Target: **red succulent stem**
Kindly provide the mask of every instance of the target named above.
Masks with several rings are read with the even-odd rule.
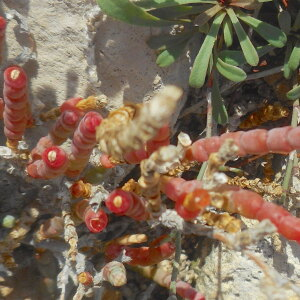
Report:
[[[174,253],[175,249],[175,245],[171,242],[165,242],[158,246],[154,246],[157,242],[155,240],[150,247],[146,247],[132,248],[133,247],[119,245],[115,243],[108,244],[105,249],[105,254],[108,260],[112,260],[116,258],[125,249],[125,255],[132,259],[127,263],[134,266],[134,265],[147,266],[153,265],[158,263],[170,257]],[[160,237],[156,240],[160,241],[163,237]]]
[[[137,164],[141,162],[143,160],[149,157],[149,156],[145,148],[143,148],[141,149],[132,151],[125,154],[124,157],[125,161],[130,164]]]
[[[169,145],[170,143],[170,129],[169,125],[164,125],[158,132],[154,138],[150,140],[146,143],[146,147],[148,156],[149,156],[155,151],[160,148],[160,147]]]
[[[205,296],[192,287],[190,284],[180,280],[176,282],[176,294],[177,294],[183,298],[189,300],[205,300]],[[171,280],[171,276],[168,276],[165,280],[165,284],[166,286],[170,286]]]
[[[44,150],[49,147],[56,145],[60,145],[67,140],[68,137],[74,132],[79,120],[79,115],[72,111],[64,111],[56,121],[54,125],[47,136],[41,138],[38,142],[36,146],[31,152],[31,157],[33,160],[40,159]]]
[[[90,232],[94,233],[98,233],[104,230],[106,227],[108,223],[108,218],[105,212],[101,209],[100,209],[96,212],[93,211],[91,207],[88,207],[85,212],[84,215],[84,220],[86,225]]]
[[[71,98],[67,100],[59,107],[61,112],[62,113],[66,111],[72,111],[74,112],[79,116],[81,117],[86,113],[76,107],[76,104],[80,101],[84,99],[80,97],[75,97],[77,98]]]
[[[248,131],[241,131],[225,133],[220,136],[217,136],[209,138],[200,139],[193,143],[186,155],[187,159],[202,162],[208,160],[209,155],[214,152],[218,152],[218,151],[225,140],[230,138],[234,140],[235,144],[239,147],[238,156],[244,156],[250,154],[265,154],[270,152],[277,153],[288,153],[294,150],[300,150],[300,127],[284,126],[286,127],[276,128],[270,130],[260,129],[256,129]]]
[[[84,221],[86,225],[90,232],[94,233],[98,233],[104,230],[106,227],[108,223],[108,218],[105,212],[101,209],[100,209],[96,212],[95,213],[89,204],[89,200],[85,199],[76,203],[74,209],[76,215],[80,220]]]
[[[126,163],[133,164],[137,164],[141,162],[143,160],[149,157],[152,153],[158,149],[163,146],[166,146],[170,144],[170,130],[169,125],[164,125],[158,132],[154,138],[146,142],[146,144],[140,149],[129,152],[124,155],[124,160],[125,158]],[[109,156],[105,154],[102,154],[100,158],[100,162],[103,167],[107,168],[111,168],[115,166],[109,159]]]
[[[180,216],[184,219],[187,220],[191,220],[197,217],[210,203],[210,197],[207,191],[203,189],[195,189],[193,192],[185,194],[178,198],[175,205],[175,209]]]
[[[125,215],[139,221],[149,219],[149,214],[146,208],[146,202],[144,198],[140,197],[133,192],[125,191],[121,189],[117,189],[110,193],[105,202],[108,209],[112,212],[119,215]]]
[[[0,16],[0,64],[2,60],[3,43],[4,43],[6,27],[7,24],[6,19]]]
[[[247,218],[260,220],[268,219],[276,226],[279,233],[289,240],[294,240],[300,243],[300,219],[292,215],[284,208],[273,203],[267,202],[257,193],[250,191],[241,189],[236,186],[224,185],[220,191],[228,201],[225,206],[225,210],[231,213],[238,213]],[[196,180],[186,181],[181,178],[175,178],[164,176],[161,183],[161,190],[172,200],[178,202],[186,200],[186,194],[188,197],[197,195],[198,191],[201,190],[202,185],[201,181]],[[200,206],[202,200],[204,204],[209,203],[209,198],[203,197],[205,198],[200,197]]]
[[[203,185],[201,181],[197,180],[193,180],[187,181],[185,179],[181,178],[176,178],[165,176],[163,176],[161,182],[161,191],[167,195],[167,197],[176,202],[179,198],[183,196],[193,192],[198,189],[202,189]]]
[[[54,125],[50,131],[49,135],[55,145],[59,145],[63,143],[75,130],[77,126],[79,120],[79,116],[76,112],[72,111],[64,111],[61,115],[57,120]]]
[[[40,138],[40,139],[35,147],[36,148],[33,148],[30,154],[31,156],[31,158],[34,162],[34,160],[38,160],[42,158],[42,154],[45,150],[46,149],[50,147],[54,146],[54,144],[48,134],[47,136]]]
[[[10,88],[18,90],[18,89],[22,89],[26,88],[27,84],[27,77],[25,72],[21,67],[17,66],[13,66],[8,68],[4,71],[4,81],[7,87],[8,86]],[[16,99],[12,96],[14,95],[10,95],[11,98]],[[16,98],[19,98],[19,94],[18,97]]]
[[[0,119],[3,119],[4,106],[5,106],[4,100],[1,98],[0,99]]]
[[[42,154],[42,158],[35,161],[27,166],[27,171],[29,175],[34,178],[46,179],[50,179],[58,176],[63,174],[68,166],[69,161],[67,155],[64,150],[57,146],[53,146],[44,150]]]
[[[4,88],[3,93],[5,105],[3,114],[4,124],[4,132],[8,140],[16,142],[21,140],[28,122],[31,118],[31,116],[28,99],[27,92],[27,77],[25,71],[21,67],[17,66],[7,68],[4,72]]]
[[[251,191],[240,189],[237,190],[235,186],[232,192],[228,195],[229,199],[228,207],[230,212],[238,213],[248,218],[252,219],[256,219],[260,221],[267,219],[271,221],[277,228],[278,232],[286,238],[290,240],[294,240],[300,243],[300,219],[296,217],[291,214],[284,208],[273,203],[267,202],[259,195],[256,193]]]
[[[87,197],[87,198],[91,197],[92,191],[92,185],[88,183],[83,182],[82,180],[77,180],[79,181],[74,182],[69,189],[70,192],[73,198]]]
[[[116,164],[112,163],[108,154],[105,154],[103,152],[100,156],[100,165],[104,167],[105,168],[112,168],[116,166]]]
[[[182,178],[175,178],[164,176],[161,181],[161,189],[167,196],[167,197],[176,202],[175,207],[176,210],[179,215],[186,220],[190,220],[196,218],[202,211],[203,213],[204,208],[210,204],[210,197],[207,191],[202,188],[202,182],[197,180],[186,181]]]
[[[71,154],[70,165],[66,173],[67,176],[73,177],[79,175],[80,173],[88,163],[90,155],[93,149],[96,144],[96,129],[100,124],[102,120],[102,116],[96,112],[88,112],[80,122],[77,128],[74,133],[71,148]]]
[[[125,154],[124,157],[127,163],[136,164],[149,157],[152,153],[158,149],[163,146],[166,146],[170,144],[170,130],[169,125],[165,125],[159,130],[154,138],[146,142],[145,146],[142,148]]]

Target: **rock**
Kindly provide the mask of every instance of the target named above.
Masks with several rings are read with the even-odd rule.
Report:
[[[125,101],[140,102],[149,99],[153,92],[166,84],[177,84],[187,91],[189,70],[190,65],[187,57],[184,57],[170,67],[162,69],[155,65],[155,53],[147,46],[146,41],[151,36],[153,29],[146,27],[136,27],[116,21],[102,14],[94,1],[84,1],[80,0],[68,1],[50,0],[44,1],[32,0],[22,1],[12,0],[0,5],[0,14],[11,14],[13,9],[19,13],[28,27],[30,35],[22,31],[14,18],[8,23],[6,39],[6,54],[4,58],[10,63],[14,63],[17,57],[22,51],[22,47],[26,46],[35,52],[37,57],[26,62],[24,67],[28,74],[30,81],[30,94],[34,103],[41,101],[47,109],[62,103],[65,99],[76,96],[86,97],[91,94],[106,94],[109,98],[109,109],[121,106]],[[91,78],[96,75],[97,79]],[[96,74],[91,74],[93,70]]]

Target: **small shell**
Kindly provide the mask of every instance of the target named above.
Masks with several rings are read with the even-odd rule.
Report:
[[[93,276],[88,272],[80,272],[82,273],[78,274],[77,278],[80,283],[86,286],[91,285],[93,282]]]
[[[121,262],[113,261],[104,266],[103,269],[103,279],[109,282],[114,286],[121,286],[125,284],[126,284],[127,280],[125,267],[124,266]]]

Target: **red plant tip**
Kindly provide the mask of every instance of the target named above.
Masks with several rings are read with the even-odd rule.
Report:
[[[82,182],[78,181],[80,182],[77,182],[73,183],[71,187],[70,186],[70,191],[71,195],[75,198],[78,198],[82,196],[83,187],[82,186]]]
[[[80,180],[73,183],[69,190],[70,190],[71,195],[75,198],[84,197],[90,197],[91,195],[91,184],[87,183],[85,183],[81,180]]]
[[[91,285],[93,282],[93,276],[88,272],[80,272],[82,273],[78,274],[77,278],[79,283],[80,283],[86,286],[89,285]]]
[[[102,119],[101,115],[95,112],[88,112],[85,117],[84,119],[84,123],[86,130],[87,130],[91,133],[95,133],[96,131],[96,127],[99,126],[102,120]]]
[[[6,19],[0,16],[0,31],[4,30],[5,29],[7,24]]]
[[[208,205],[210,204],[210,197],[207,191],[202,189],[198,189],[191,193],[189,193],[185,196],[182,204],[184,208],[190,211],[200,210],[204,208]]]
[[[22,68],[17,66],[7,68],[4,72],[4,80],[6,84],[14,88],[19,89],[24,88],[26,85],[27,81],[27,77],[25,72]]]
[[[106,214],[103,210],[100,209],[99,211],[95,213],[91,208],[90,208],[86,210],[84,216],[85,223],[88,229],[93,233],[98,233],[102,231],[106,228],[108,222],[108,218]]]
[[[187,194],[183,194],[176,202],[175,208],[177,212],[182,218],[186,220],[190,220],[196,218],[199,214],[206,206],[210,204],[210,197],[207,191],[202,189],[196,189],[196,190],[192,192]]]
[[[118,208],[120,208],[123,202],[122,197],[118,196],[116,196],[113,201],[114,206]]]
[[[48,156],[47,156],[49,161],[52,162],[56,160],[56,157],[57,155],[55,151],[50,151],[49,153],[48,151]]]
[[[109,195],[105,202],[106,205],[109,210],[114,213],[119,214],[125,214],[128,209],[129,209],[132,202],[132,197],[130,193],[122,190],[121,189],[117,189],[110,193]]]
[[[71,126],[77,123],[77,122],[79,118],[78,114],[75,113],[77,112],[71,111],[65,111],[63,114],[63,122],[68,125]]]
[[[44,151],[42,154],[42,158],[46,165],[50,168],[54,169],[58,169],[60,168],[66,163],[67,159],[67,155],[64,150],[56,146],[52,146],[44,150]]]
[[[60,106],[60,110],[61,112],[68,111],[72,111],[76,113],[81,115],[82,113],[76,108],[76,104],[81,100],[84,98],[78,97],[75,98],[71,98],[67,100]]]
[[[0,100],[0,119],[3,119],[3,115],[5,104],[3,99],[1,97]]]
[[[106,154],[101,154],[100,158],[100,162],[101,166],[103,166],[105,168],[112,168],[116,166],[116,165],[111,162],[109,156]]]
[[[154,139],[153,137],[153,140],[158,141],[162,141],[166,139],[170,136],[170,128],[168,124],[164,125],[164,126],[160,128],[155,137]]]

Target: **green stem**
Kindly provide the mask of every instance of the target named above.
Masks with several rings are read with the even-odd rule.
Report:
[[[289,156],[286,170],[282,184],[283,192],[281,199],[282,203],[286,204],[287,206],[287,195],[290,183],[293,168],[298,161],[297,154],[296,156],[297,151],[292,151]],[[296,99],[293,104],[293,108],[291,124],[292,127],[296,127],[298,123],[298,115],[299,99]],[[297,85],[297,79],[296,81],[295,79],[296,83],[294,83],[293,88]]]
[[[245,80],[245,81],[258,79],[261,78],[278,73],[283,71],[283,66],[278,66],[273,68],[272,68],[268,70],[263,71],[246,76],[248,77]]]

